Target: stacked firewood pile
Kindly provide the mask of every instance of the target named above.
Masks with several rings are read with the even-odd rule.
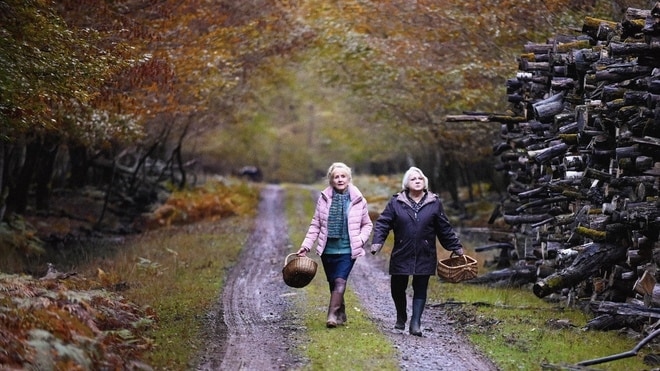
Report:
[[[510,112],[503,114],[450,116],[448,120],[477,120],[501,123],[502,142],[493,148],[499,159],[498,169],[506,172],[509,180],[508,197],[498,208],[491,221],[503,220],[506,231],[491,232],[492,245],[479,247],[477,251],[500,249],[499,270],[476,278],[474,283],[504,281],[510,284],[532,284],[534,293],[540,298],[562,296],[576,302],[588,303],[596,311],[600,310],[613,316],[632,313],[645,318],[660,318],[660,289],[660,244],[658,240],[660,223],[660,2],[651,9],[628,9],[620,23],[587,17],[578,36],[558,36],[541,44],[527,44],[519,60],[519,72],[506,83]],[[612,326],[610,321],[600,327]]]

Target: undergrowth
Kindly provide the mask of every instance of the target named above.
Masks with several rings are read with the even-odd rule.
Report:
[[[139,304],[153,307],[160,316],[158,327],[151,332],[155,345],[154,350],[147,354],[147,360],[154,368],[162,370],[176,370],[190,368],[195,354],[204,343],[204,331],[201,319],[218,299],[224,283],[226,270],[234,264],[253,226],[253,212],[258,202],[258,188],[241,185],[229,187],[215,185],[202,187],[198,192],[191,190],[175,196],[170,205],[177,205],[177,209],[184,210],[186,215],[195,215],[196,223],[181,227],[160,229],[145,234],[131,241],[113,261],[111,269],[117,276],[128,282],[131,288],[125,293],[126,297]],[[226,206],[227,212],[216,208],[218,204]],[[225,201],[214,204],[218,199]],[[230,201],[240,199],[240,203]],[[193,202],[181,202],[187,199]]]
[[[39,280],[27,275],[12,275],[0,273],[0,368],[4,370],[69,370],[128,369],[141,354],[151,348],[152,343],[147,333],[157,319],[157,314],[149,308],[144,308],[126,301],[117,294],[101,289],[84,277],[51,271],[49,275]]]
[[[56,252],[62,261],[48,276],[39,279],[30,276],[0,274],[0,365],[17,369],[33,367],[37,369],[146,369],[173,370],[190,369],[197,351],[204,343],[203,318],[220,295],[226,269],[234,263],[252,228],[254,211],[259,199],[259,188],[240,183],[231,185],[211,184],[174,194],[167,204],[177,209],[170,215],[187,216],[168,219],[159,225],[166,226],[135,236],[97,241],[80,241],[70,246],[62,246]],[[0,264],[1,270],[13,262],[5,257]]]

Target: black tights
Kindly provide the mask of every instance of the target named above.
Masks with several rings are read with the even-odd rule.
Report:
[[[405,298],[405,292],[407,288],[409,280],[409,275],[391,275],[391,291],[392,297],[396,300],[399,298]],[[413,299],[427,299],[427,292],[430,275],[413,275],[412,283],[413,291]]]

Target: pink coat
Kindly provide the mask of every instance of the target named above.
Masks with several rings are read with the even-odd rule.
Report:
[[[373,224],[369,216],[367,202],[358,188],[349,183],[350,206],[348,212],[348,228],[352,258],[355,259],[365,255],[364,246],[369,239],[373,228]],[[327,241],[327,225],[330,207],[332,200],[333,187],[328,187],[322,191],[317,203],[314,215],[304,240],[301,246],[310,252],[314,242],[318,240],[316,251],[318,255],[322,255]]]

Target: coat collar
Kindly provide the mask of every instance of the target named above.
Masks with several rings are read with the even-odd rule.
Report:
[[[411,202],[406,195],[405,191],[400,191],[396,196],[397,201],[401,202],[411,207],[412,207],[412,203]],[[434,193],[426,191],[427,193],[426,197],[423,204],[421,205],[422,207],[430,203],[431,203],[435,202],[438,198],[438,196]]]

